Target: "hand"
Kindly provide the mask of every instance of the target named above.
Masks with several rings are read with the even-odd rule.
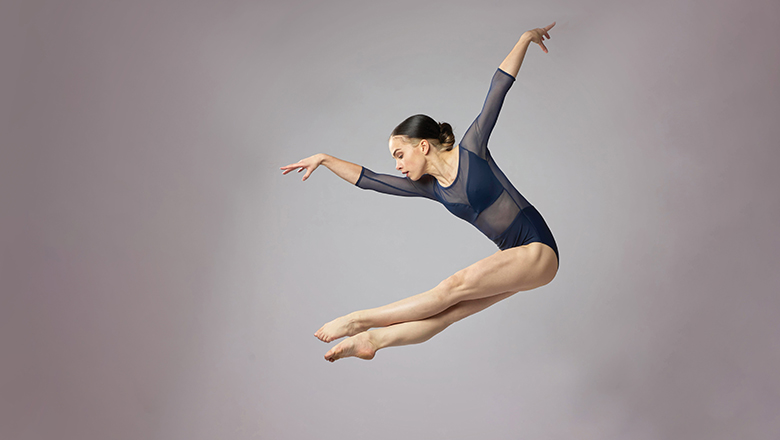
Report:
[[[527,38],[530,41],[539,44],[544,52],[547,53],[549,52],[543,42],[545,38],[549,39],[551,38],[548,31],[553,28],[556,22],[551,23],[553,24],[547,26],[543,28],[538,28],[528,31],[523,34],[523,37]]]
[[[317,154],[304,159],[303,159],[296,163],[281,167],[280,168],[283,172],[283,176],[297,169],[299,173],[305,170],[307,170],[301,181],[307,180],[314,170],[321,164],[323,159],[321,154]]]

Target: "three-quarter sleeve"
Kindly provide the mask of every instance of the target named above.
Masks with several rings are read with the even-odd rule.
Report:
[[[484,159],[486,155],[488,139],[495,125],[505,97],[515,80],[513,76],[498,68],[491,81],[490,87],[485,101],[482,110],[470,127],[464,134],[460,146],[476,154],[480,157]]]
[[[425,175],[416,182],[408,178],[404,178],[385,174],[377,174],[368,169],[363,167],[358,180],[356,184],[359,188],[373,190],[382,193],[400,196],[413,197],[423,197],[436,200],[433,190],[433,179],[430,175]]]

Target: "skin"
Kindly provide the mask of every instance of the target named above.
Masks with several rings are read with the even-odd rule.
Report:
[[[555,253],[548,245],[537,242],[526,245],[498,251],[449,277],[430,290],[378,308],[357,311],[338,318],[322,326],[314,335],[326,343],[348,337],[327,352],[324,358],[331,362],[344,357],[356,357],[367,360],[373,358],[378,350],[387,347],[422,343],[452,324],[518,292],[534,289],[551,282],[557,273],[558,263]],[[451,185],[456,178],[459,164],[458,145],[448,151],[432,139],[411,139],[401,135],[389,138],[389,150],[396,163],[396,170],[415,181],[427,174],[433,176],[444,187]],[[361,166],[324,154],[318,154],[281,168],[283,174],[306,171],[301,180],[305,181],[322,164],[349,183],[356,184],[362,170]],[[500,65],[500,69],[516,78],[530,42],[538,44],[544,52],[549,53],[543,41],[550,38],[549,31],[556,23],[525,32],[510,53]]]
[[[389,149],[396,162],[396,169],[410,179],[416,181],[426,174],[434,176],[442,186],[448,186],[453,183],[457,175],[459,162],[458,147],[447,151],[434,140],[420,139],[410,139],[404,136],[394,136],[389,139]]]

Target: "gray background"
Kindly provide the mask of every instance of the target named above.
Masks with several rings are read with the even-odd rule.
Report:
[[[6,0],[0,5],[0,226],[0,439],[433,439],[691,439],[777,439],[780,435],[779,204],[780,6],[776,1],[629,1],[331,2]],[[389,197],[349,186],[323,168],[302,184],[299,176],[280,176],[279,167],[320,151],[393,174],[386,140],[394,125],[420,111],[453,124],[458,139],[480,110],[492,74],[523,32],[556,21],[547,55],[532,45],[491,138],[492,154],[516,186],[544,214],[561,248],[561,270],[551,285],[517,295],[455,325],[425,344],[384,350],[371,363],[350,358],[330,365],[321,358],[329,346],[311,336],[322,323],[355,309],[377,306],[430,288],[450,274],[496,251],[492,242],[432,201]]]

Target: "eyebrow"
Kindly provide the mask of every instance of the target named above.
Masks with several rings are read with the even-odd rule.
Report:
[[[398,148],[396,149],[392,152],[392,155],[393,157],[397,154],[395,153],[401,150]]]

